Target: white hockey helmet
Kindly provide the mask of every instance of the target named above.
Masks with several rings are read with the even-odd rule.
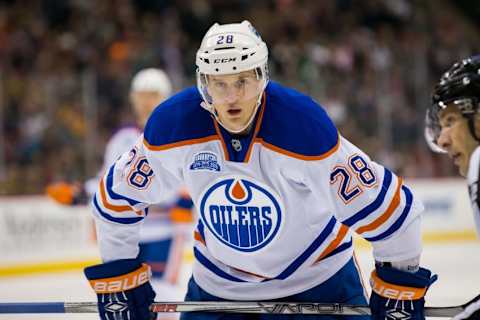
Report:
[[[225,127],[219,120],[215,111],[212,105],[212,100],[207,90],[208,82],[208,75],[223,75],[234,74],[250,70],[255,71],[256,76],[260,84],[257,103],[256,110],[260,104],[262,94],[268,82],[268,49],[266,44],[256,30],[249,21],[244,20],[243,22],[222,25],[215,23],[206,33],[196,54],[197,76],[197,87],[204,101],[201,106],[212,113],[220,124]],[[250,124],[254,117],[256,112],[254,112],[250,120],[242,130],[236,131],[228,130],[235,133],[243,131]]]
[[[220,75],[237,73],[254,69],[263,66],[267,63],[268,55],[268,50],[266,44],[261,38],[259,34],[249,22],[245,20],[241,23],[237,23],[220,25],[216,23],[208,30],[203,39],[196,56],[196,63],[199,72],[209,75]]]
[[[143,91],[154,92],[158,92],[162,95],[166,97],[170,96],[172,91],[172,86],[170,81],[168,77],[164,71],[160,69],[152,68],[141,69],[138,73],[136,73],[131,82],[131,92],[138,92]]]

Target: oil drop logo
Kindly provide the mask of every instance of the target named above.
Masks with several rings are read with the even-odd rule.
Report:
[[[226,245],[240,251],[251,252],[261,249],[274,239],[278,232],[282,223],[282,206],[278,195],[267,186],[248,178],[231,177],[233,178],[224,178],[214,183],[204,192],[200,202],[200,214],[210,232],[220,241]]]

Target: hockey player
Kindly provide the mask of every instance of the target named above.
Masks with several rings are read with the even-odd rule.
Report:
[[[447,153],[457,167],[461,175],[467,178],[470,196],[477,232],[480,236],[480,190],[479,186],[480,178],[480,87],[480,54],[465,59],[454,64],[448,71],[444,73],[433,91],[431,107],[427,110],[426,137],[431,147],[436,151]],[[471,302],[465,311],[454,319],[480,319],[480,299]]]
[[[105,259],[103,264],[86,268],[85,273],[97,295],[101,319],[150,319],[149,305],[155,297],[148,280],[148,268],[136,260],[138,249],[138,232],[150,205],[169,197],[178,185],[185,184],[199,214],[195,236],[193,275],[190,280],[186,300],[193,301],[254,300],[310,301],[367,304],[367,298],[353,257],[352,230],[372,243],[376,266],[371,278],[373,289],[370,304],[374,319],[393,317],[424,319],[424,294],[437,277],[419,266],[421,250],[420,217],[423,208],[400,177],[378,164],[340,135],[322,107],[309,97],[269,80],[267,67],[268,53],[266,44],[248,21],[238,23],[212,26],[205,35],[197,53],[197,87],[184,90],[162,103],[151,115],[142,138],[108,170],[94,200],[100,246]],[[326,319],[326,316],[270,315],[253,316],[211,313],[184,313],[180,319]]]
[[[169,300],[177,300],[182,298],[182,288],[178,285],[179,275],[179,269],[182,261],[184,244],[190,236],[185,234],[185,229],[190,229],[191,222],[190,199],[183,191],[179,197],[176,193],[173,198],[151,208],[151,213],[147,219],[148,223],[142,228],[140,236],[140,251],[138,259],[145,261],[151,266],[155,290]],[[152,68],[148,68],[140,71],[132,78],[130,90],[130,99],[136,119],[136,124],[120,128],[108,141],[105,151],[103,167],[98,177],[94,177],[83,184],[79,183],[73,184],[61,183],[52,185],[47,188],[47,193],[58,202],[69,205],[78,204],[86,204],[93,196],[105,171],[124,153],[129,151],[131,147],[141,134],[144,126],[152,110],[170,95],[172,91],[170,80],[163,70]]]

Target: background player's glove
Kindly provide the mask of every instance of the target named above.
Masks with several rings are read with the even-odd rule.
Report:
[[[471,301],[467,303],[464,311],[454,317],[452,320],[480,320],[480,295],[476,297]]]
[[[156,313],[150,312],[149,307],[154,300],[155,294],[149,282],[150,276],[150,268],[145,264],[141,264],[137,259],[123,259],[93,266],[85,268],[84,272],[92,287],[97,294],[99,314],[102,320],[147,320],[156,319]]]
[[[88,200],[87,194],[80,184],[73,184],[62,182],[57,182],[47,186],[46,191],[47,195],[54,200],[61,204],[68,205],[87,204]]]
[[[429,286],[437,280],[437,275],[432,275],[431,271],[421,267],[417,272],[413,273],[384,266],[377,266],[375,271],[373,271],[371,276],[372,294],[370,300],[370,305],[373,320],[388,319],[415,319],[413,320],[425,319],[424,312],[424,306],[425,302],[424,297]]]

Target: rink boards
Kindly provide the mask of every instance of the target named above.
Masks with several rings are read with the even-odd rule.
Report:
[[[51,272],[76,269],[99,262],[93,222],[89,207],[85,206],[69,207],[59,205],[43,196],[0,197],[0,250],[2,257],[0,264],[0,277],[24,274]],[[475,241],[476,237],[473,225],[473,221],[465,182],[459,179],[407,180],[407,183],[424,204],[426,208],[423,221],[423,235],[425,243],[451,243],[461,241]],[[190,248],[185,248],[185,260],[191,263],[192,257]],[[356,241],[356,246],[361,248],[369,246],[364,241]]]

